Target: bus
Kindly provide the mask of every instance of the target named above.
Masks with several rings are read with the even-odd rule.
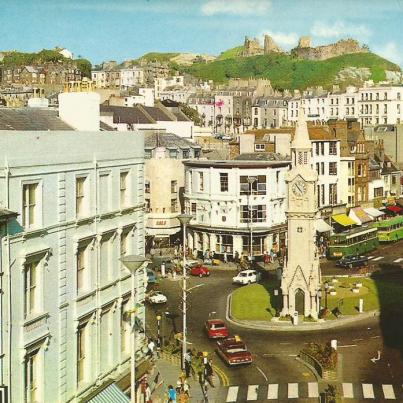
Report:
[[[378,231],[378,236],[379,242],[388,242],[397,241],[403,238],[403,216],[397,216],[392,218],[383,220],[372,224],[377,227]]]
[[[366,227],[354,228],[340,233],[334,234],[330,236],[330,242],[328,250],[328,258],[338,259],[345,256],[351,256],[366,253],[374,250],[378,247],[379,243],[377,235],[378,229],[372,225]]]

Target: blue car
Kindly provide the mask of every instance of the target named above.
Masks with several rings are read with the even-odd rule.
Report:
[[[147,276],[148,282],[149,284],[153,284],[157,282],[157,277],[154,271],[153,271],[149,269],[147,271]]]

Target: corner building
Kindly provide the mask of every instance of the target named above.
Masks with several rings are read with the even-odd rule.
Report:
[[[253,257],[260,258],[265,252],[282,247],[285,243],[286,222],[285,211],[287,202],[286,188],[284,179],[290,165],[290,161],[261,161],[253,160],[256,156],[251,156],[252,160],[188,161],[184,162],[185,168],[185,212],[194,216],[188,228],[188,246],[200,256],[207,251],[214,252],[215,256],[222,259],[225,252],[230,260],[238,252],[239,256],[250,254],[250,246],[252,241]]]

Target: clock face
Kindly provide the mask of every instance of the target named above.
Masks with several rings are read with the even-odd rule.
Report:
[[[299,180],[292,185],[292,191],[294,194],[295,195],[301,197],[306,191],[307,190],[305,181]]]

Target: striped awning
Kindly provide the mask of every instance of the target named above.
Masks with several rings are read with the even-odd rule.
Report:
[[[378,209],[371,207],[367,207],[369,208],[364,208],[364,211],[369,215],[375,218],[380,217],[384,215],[385,215],[385,213],[378,210]]]
[[[348,226],[357,225],[357,223],[345,214],[338,214],[332,216],[332,220],[343,226]]]
[[[316,222],[316,231],[321,233],[326,232],[332,231],[333,228],[322,219],[317,219]]]
[[[86,402],[89,403],[127,403],[131,401],[118,387],[114,382],[104,389],[99,393]]]

